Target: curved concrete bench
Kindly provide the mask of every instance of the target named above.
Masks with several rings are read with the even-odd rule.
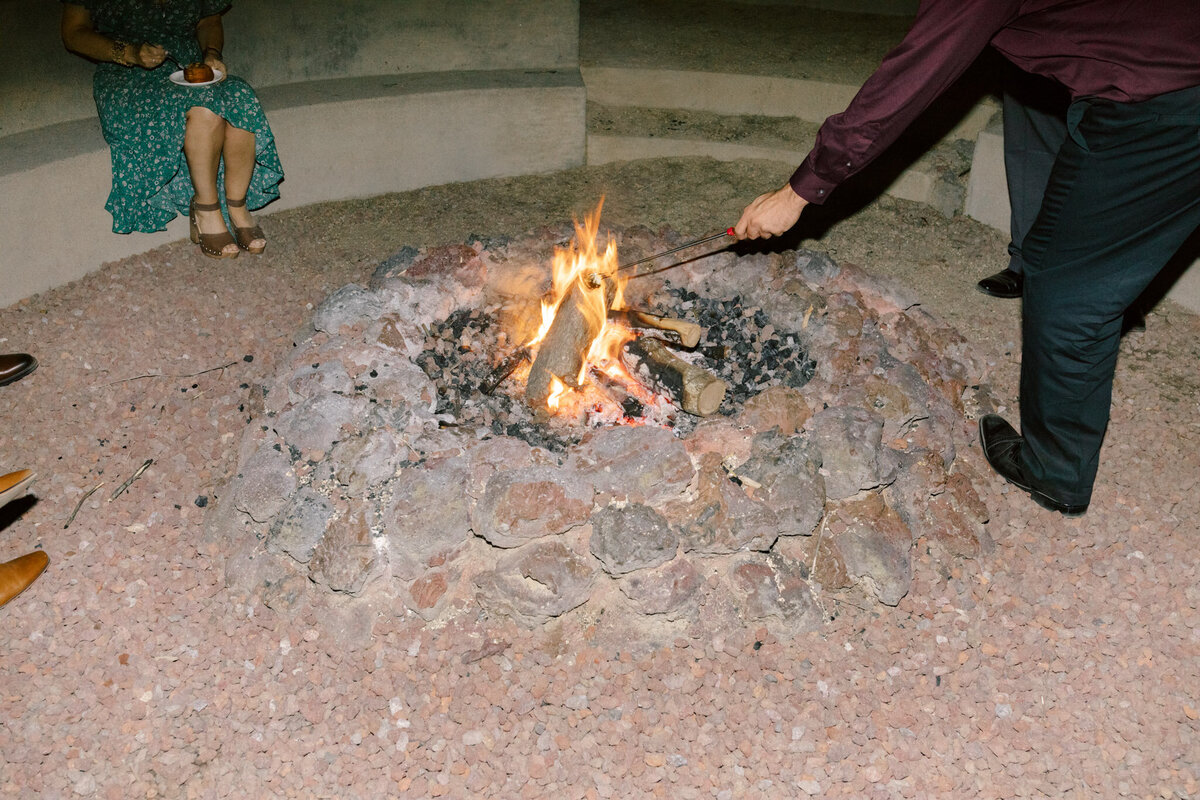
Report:
[[[439,184],[559,170],[582,164],[585,157],[585,90],[578,70],[497,70],[393,75],[326,80],[265,88],[258,93],[268,113],[286,174],[281,200],[264,209],[264,213],[318,202],[369,196]],[[152,234],[115,235],[104,203],[111,187],[110,156],[95,118],[56,124],[0,138],[0,241],[5,242],[0,304],[7,304],[82,276],[104,262],[123,258],[187,236],[187,220],[179,216],[164,231]]]

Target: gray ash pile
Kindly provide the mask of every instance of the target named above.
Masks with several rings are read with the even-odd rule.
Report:
[[[437,392],[435,412],[444,426],[465,427],[490,431],[493,435],[514,437],[556,453],[561,453],[578,441],[582,433],[553,430],[534,418],[517,386],[489,393],[484,388],[493,377],[496,365],[511,353],[504,352],[500,326],[494,313],[476,308],[458,308],[442,322],[430,325],[422,353],[414,361],[432,382]]]
[[[815,374],[816,364],[803,344],[801,333],[777,328],[762,308],[746,304],[741,296],[724,299],[706,297],[682,287],[669,287],[668,292],[678,300],[671,309],[659,309],[662,313],[693,320],[706,332],[695,350],[705,357],[705,367],[725,381],[729,388],[719,413],[726,415],[735,415],[749,398],[772,386],[783,386],[798,389],[806,385]]]

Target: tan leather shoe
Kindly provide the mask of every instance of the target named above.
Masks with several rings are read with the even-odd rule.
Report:
[[[0,476],[0,507],[25,494],[29,485],[37,475],[32,470],[23,469]]]
[[[49,563],[49,556],[43,551],[37,550],[7,562],[0,564],[0,606],[5,605],[31,585],[40,575]]]
[[[21,379],[34,371],[38,365],[38,361],[32,355],[21,353],[16,354],[0,354],[0,387]]]

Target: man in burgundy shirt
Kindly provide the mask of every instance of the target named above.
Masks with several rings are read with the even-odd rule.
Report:
[[[992,468],[1043,506],[1070,516],[1082,514],[1089,504],[1107,422],[1123,313],[1200,223],[1200,7],[1188,0],[923,0],[910,33],[886,58],[844,112],[825,121],[812,151],[784,187],[754,199],[735,227],[739,238],[773,237],[792,228],[806,205],[822,203],[840,183],[869,164],[990,45],[1021,69],[1056,80],[1070,93],[1066,139],[1056,158],[1037,220],[1021,245],[1024,266],[1023,351],[1020,391],[1021,435],[996,414],[980,419],[980,443]]]

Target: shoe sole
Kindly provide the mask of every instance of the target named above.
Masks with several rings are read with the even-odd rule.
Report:
[[[49,564],[49,558],[47,556],[41,566],[37,571],[24,586],[10,597],[0,603],[0,607],[5,606],[13,601],[30,588],[45,571]]]
[[[6,505],[10,502],[27,493],[27,489],[36,477],[36,473],[31,472],[27,475],[12,485],[0,491],[0,506]]]
[[[33,359],[31,364],[21,371],[2,380],[0,380],[0,386],[8,385],[17,381],[27,376],[36,370],[39,364],[37,360]]]
[[[987,438],[981,426],[979,430],[981,448],[987,461],[994,471],[1008,483],[1029,494],[1031,498],[1036,504],[1045,509],[1056,512],[1067,518],[1077,518],[1083,516],[1089,505],[1074,505],[1064,504],[1051,498],[1038,490],[1013,479],[1002,475],[1000,473],[987,457],[988,447]]]
[[[986,289],[977,285],[976,287],[979,292],[989,296],[1001,299],[1014,299],[1021,298],[1023,294],[1000,293]]]

